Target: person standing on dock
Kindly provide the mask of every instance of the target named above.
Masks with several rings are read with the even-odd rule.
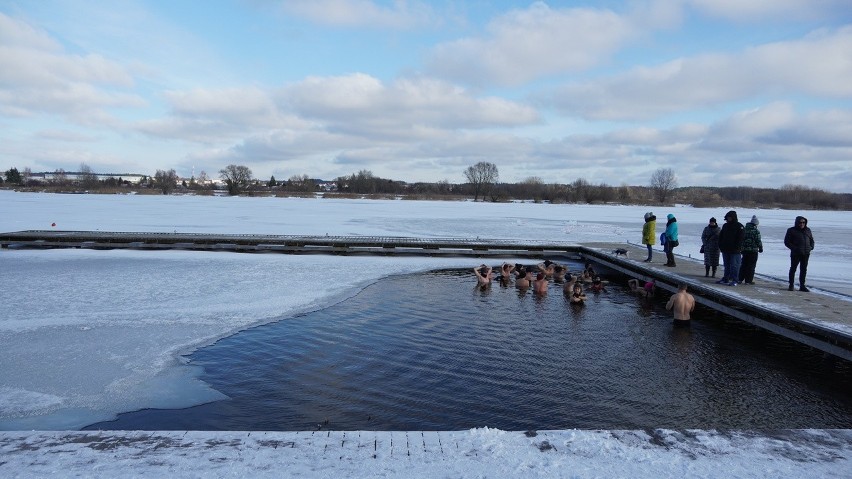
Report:
[[[799,281],[800,291],[805,292],[809,292],[806,283],[807,268],[810,254],[815,245],[813,236],[811,231],[807,225],[808,221],[804,216],[797,216],[795,220],[795,225],[787,230],[784,241],[785,246],[791,251],[791,265],[789,271],[789,278],[788,290],[793,292],[796,269],[799,268]]]
[[[738,279],[742,283],[750,285],[754,285],[754,276],[759,253],[763,253],[761,234],[757,227],[759,224],[759,220],[754,214],[751,221],[745,225],[744,234],[744,240],[742,254],[742,261]]]
[[[665,242],[664,249],[667,259],[665,266],[674,267],[676,266],[673,252],[673,249],[679,245],[678,238],[678,227],[676,217],[672,214],[667,214],[667,223],[665,233]]]
[[[701,251],[704,255],[705,277],[710,277],[712,272],[712,277],[716,278],[716,273],[719,263],[720,252],[719,247],[719,236],[720,230],[715,217],[711,217],[708,224],[704,229],[702,233],[702,244]]]
[[[673,310],[675,325],[689,325],[690,317],[690,313],[694,310],[695,304],[695,300],[693,296],[687,292],[687,286],[685,283],[681,283],[678,288],[678,292],[672,295],[666,306],[666,310]]]
[[[644,216],[645,222],[643,226],[642,239],[642,243],[647,246],[648,256],[645,262],[652,262],[653,251],[652,247],[656,242],[656,216],[651,212],[647,212]]]
[[[716,284],[728,284],[736,287],[739,276],[739,271],[741,264],[741,256],[744,239],[744,227],[738,220],[736,211],[732,210],[725,214],[724,219],[725,223],[722,227],[719,237],[719,247],[721,252],[724,265],[724,274],[722,279]]]

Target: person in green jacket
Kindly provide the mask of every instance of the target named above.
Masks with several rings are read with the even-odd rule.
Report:
[[[642,232],[642,244],[647,245],[648,256],[645,262],[652,262],[652,247],[656,242],[656,216],[651,212],[647,212],[644,216],[645,221]]]
[[[739,272],[739,282],[749,285],[754,284],[754,278],[758,254],[763,252],[763,248],[761,234],[758,228],[759,220],[754,214],[751,221],[744,226],[744,237],[741,266]]]

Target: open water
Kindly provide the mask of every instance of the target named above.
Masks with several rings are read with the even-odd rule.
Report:
[[[94,424],[89,429],[210,430],[458,430],[485,426],[509,430],[582,428],[587,429],[696,428],[708,429],[852,428],[852,370],[848,362],[827,359],[815,352],[706,309],[697,310],[690,328],[673,328],[670,313],[663,308],[668,295],[649,302],[631,294],[616,275],[605,293],[590,294],[585,307],[571,306],[556,283],[544,298],[497,283],[483,291],[474,286],[471,272],[454,270],[388,278],[371,285],[351,299],[324,309],[240,332],[191,354],[190,363],[205,368],[201,378],[231,399],[180,410],[145,410],[121,415],[117,421]]]

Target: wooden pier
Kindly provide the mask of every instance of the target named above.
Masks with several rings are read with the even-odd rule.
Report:
[[[655,279],[660,289],[675,292],[679,283],[686,283],[698,302],[713,309],[779,335],[845,360],[852,361],[852,297],[844,294],[812,288],[813,292],[787,291],[786,281],[758,276],[756,285],[727,286],[715,284],[715,278],[705,278],[703,264],[698,260],[679,257],[675,268],[663,267],[663,255],[657,253],[657,262],[644,263],[645,248],[623,243],[598,243],[586,244],[451,238],[267,235],[221,235],[182,233],[150,233],[75,231],[23,231],[0,234],[0,247],[9,249],[26,248],[63,248],[157,250],[180,249],[184,250],[298,254],[451,256],[486,258],[557,259],[588,260],[620,273],[647,281]],[[619,248],[628,250],[629,256],[617,255],[613,252]]]
[[[94,231],[34,231],[0,233],[0,248],[44,248],[119,249],[156,250],[178,249],[199,251],[272,252],[291,254],[388,255],[446,256],[542,258],[570,255],[577,257],[580,246],[574,243],[530,242],[517,243],[504,240],[493,240],[462,238],[428,238],[360,236],[245,235],[225,234],[107,232]]]

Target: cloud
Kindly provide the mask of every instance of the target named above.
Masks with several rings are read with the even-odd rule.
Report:
[[[527,9],[511,11],[489,23],[487,38],[470,37],[439,45],[432,51],[426,63],[426,70],[443,77],[472,84],[518,85],[544,76],[585,70],[604,63],[625,44],[639,35],[639,30],[632,21],[611,11],[585,8],[553,9],[541,2],[536,2]]]
[[[566,114],[596,120],[644,120],[658,118],[672,113],[716,106],[722,103],[769,95],[794,95],[803,94],[827,98],[852,98],[852,64],[849,60],[849,53],[852,49],[852,27],[845,27],[834,31],[819,30],[799,40],[771,43],[747,49],[737,54],[708,54],[676,60],[652,67],[636,67],[627,73],[580,83],[568,84],[536,96],[537,104],[551,106]]]
[[[323,122],[334,130],[383,137],[420,137],[422,133],[434,130],[460,129],[473,129],[518,126],[532,124],[538,121],[537,112],[531,107],[497,97],[478,98],[463,88],[438,80],[426,78],[402,78],[386,84],[369,75],[359,73],[340,77],[312,77],[288,88],[282,94],[297,113],[307,118]]]
[[[430,6],[424,2],[396,0],[388,7],[379,6],[375,2],[367,0],[285,0],[280,3],[280,7],[285,13],[306,18],[316,23],[334,26],[353,27],[362,27],[401,30],[409,29],[432,23],[435,17]]]
[[[12,116],[28,116],[38,113],[48,113],[66,116],[79,123],[94,124],[111,120],[105,108],[116,107],[139,106],[145,104],[142,99],[129,91],[134,86],[134,79],[121,65],[95,54],[79,55],[66,53],[49,35],[26,24],[0,13],[0,29],[2,33],[0,47],[0,92],[0,114]]]

